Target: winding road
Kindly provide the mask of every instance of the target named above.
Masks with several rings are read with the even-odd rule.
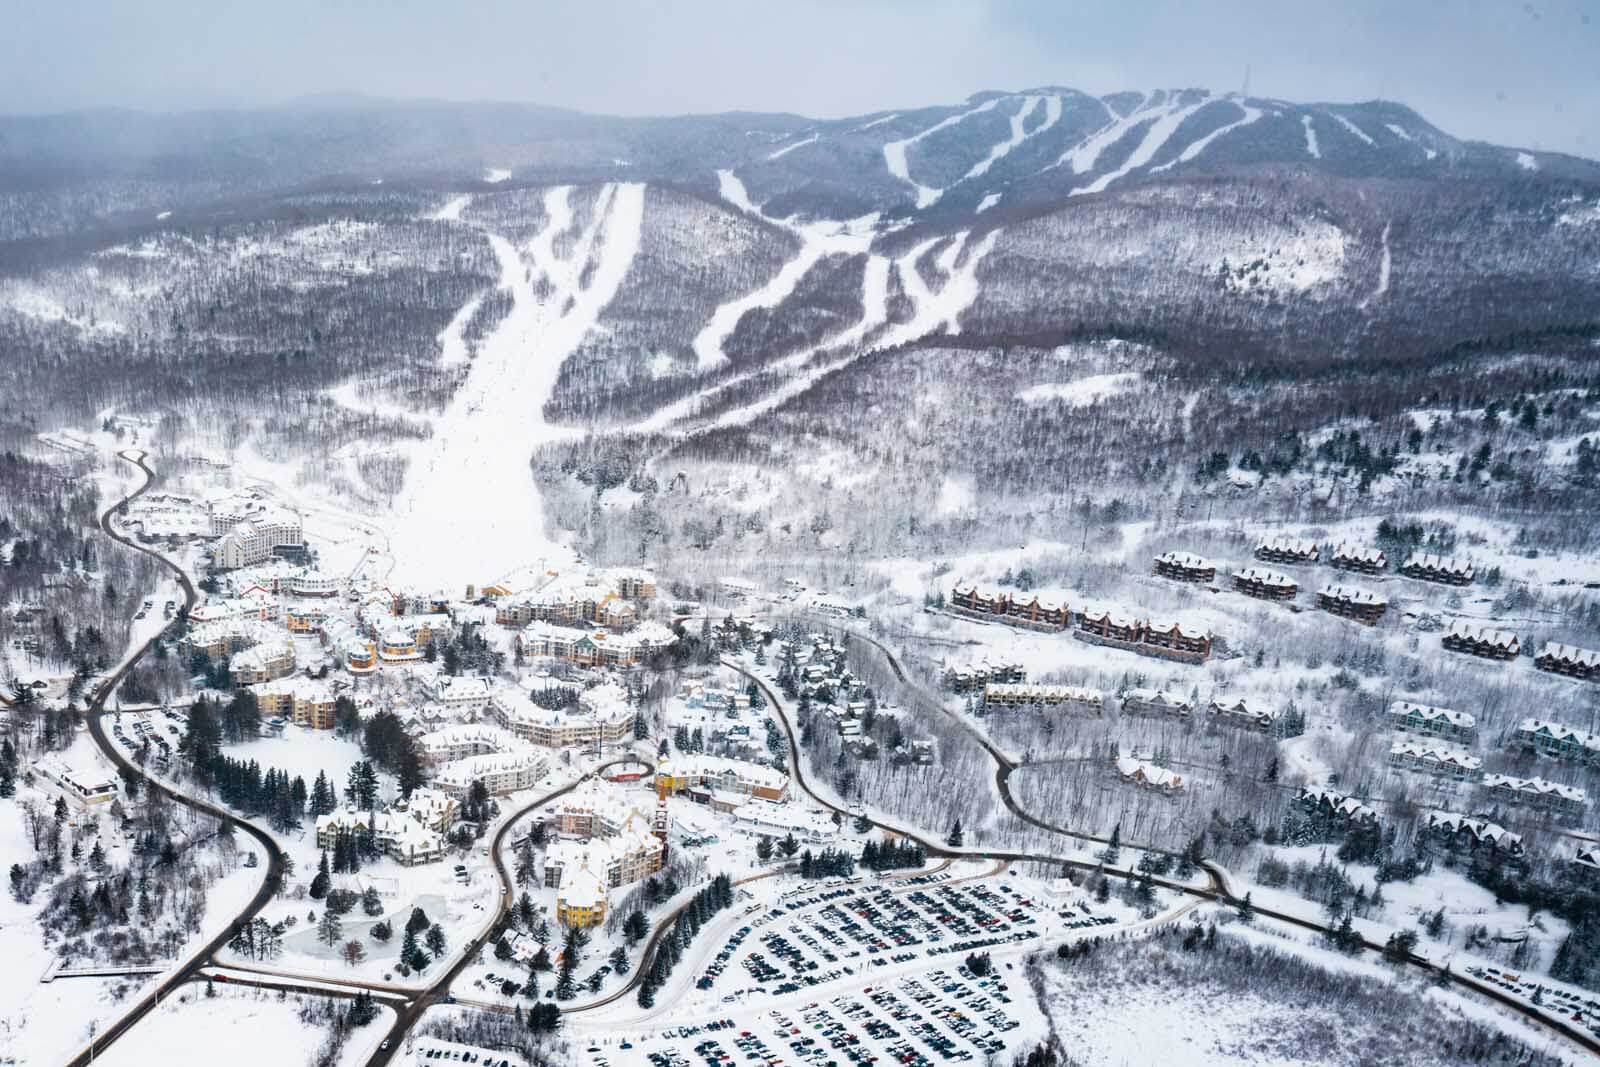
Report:
[[[266,876],[260,888],[229,925],[200,948],[102,1032],[70,1061],[66,1067],[83,1067],[179,987],[195,979],[231,937],[236,926],[253,918],[274,897],[285,871],[284,855],[266,831],[216,804],[181,793],[148,774],[107,737],[104,724],[105,703],[126,675],[139,663],[161,637],[158,633],[124,659],[123,664],[95,689],[87,707],[86,720],[91,737],[111,763],[140,782],[141,788],[160,794],[181,805],[220,820],[229,820],[255,840],[267,855]],[[183,590],[185,611],[192,610],[197,598],[194,586],[182,568],[163,555],[117,532],[110,518],[116,510],[147,492],[156,482],[155,472],[147,465],[145,452],[120,452],[119,456],[142,470],[146,480],[128,496],[107,508],[99,517],[99,528],[107,537],[135,551],[151,557],[175,573]]]

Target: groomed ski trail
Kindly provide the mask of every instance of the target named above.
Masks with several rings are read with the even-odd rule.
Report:
[[[547,224],[521,251],[500,234],[487,234],[500,267],[500,288],[510,293],[513,305],[503,320],[480,342],[470,373],[435,426],[435,436],[414,451],[406,495],[395,515],[393,546],[398,579],[427,588],[455,589],[492,579],[535,560],[559,561],[571,551],[547,537],[538,488],[529,471],[530,456],[541,445],[573,434],[545,423],[542,410],[564,361],[581,343],[619,287],[639,248],[645,191],[642,183],[604,186],[583,234],[566,257],[555,254],[555,242],[572,224],[568,188],[553,189],[546,196]],[[548,292],[541,296],[537,285],[548,282]]]

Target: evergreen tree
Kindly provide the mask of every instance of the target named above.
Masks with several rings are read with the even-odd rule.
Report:
[[[959,817],[955,819],[951,829],[946,839],[947,846],[954,848],[960,848],[963,844],[963,830]]]
[[[334,788],[328,780],[325,772],[319,770],[317,777],[312,785],[308,801],[308,814],[314,818],[331,813],[337,809],[337,796]]]
[[[312,899],[322,899],[326,897],[331,887],[328,852],[323,848],[320,857],[318,871],[310,884],[309,893]]]
[[[770,861],[773,853],[773,848],[771,838],[767,836],[763,835],[758,840],[756,847],[756,855],[759,861],[763,863]]]

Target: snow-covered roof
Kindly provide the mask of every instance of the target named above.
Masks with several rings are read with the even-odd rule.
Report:
[[[1291,576],[1265,568],[1251,566],[1235,574],[1236,579],[1246,582],[1255,583],[1281,588],[1298,586],[1297,580]]]
[[[1470,577],[1474,569],[1469,562],[1434,553],[1416,552],[1411,554],[1403,564],[1401,569],[1416,569],[1461,575]]]
[[[1449,709],[1416,703],[1406,700],[1396,700],[1390,705],[1389,714],[1392,719],[1416,719],[1430,723],[1442,720],[1457,728],[1466,729],[1476,728],[1475,717],[1470,714]]]
[[[1587,795],[1584,788],[1559,784],[1537,777],[1523,778],[1502,774],[1485,775],[1483,784],[1486,789],[1512,792],[1518,794],[1541,797],[1550,796],[1581,805],[1587,803]]]
[[[1316,555],[1320,548],[1315,540],[1278,535],[1258,541],[1257,551],[1288,554],[1308,557]]]
[[[1355,562],[1370,565],[1381,565],[1385,560],[1385,553],[1380,549],[1349,542],[1340,542],[1332,549],[1332,560],[1346,562]]]
[[[1391,743],[1390,755],[1403,755],[1423,762],[1457,766],[1470,771],[1482,767],[1482,760],[1460,747],[1422,739],[1402,739]]]
[[[1118,771],[1124,778],[1159,788],[1170,789],[1181,788],[1183,781],[1182,777],[1169,770],[1147,762],[1128,757],[1119,757],[1116,762]]]
[[[1536,735],[1545,735],[1559,741],[1571,741],[1590,749],[1600,751],[1600,735],[1585,733],[1565,724],[1536,718],[1524,718],[1519,724],[1517,731],[1518,736],[1532,737]]]
[[[1214,569],[1213,564],[1204,557],[1187,552],[1169,551],[1155,557],[1155,562],[1163,565],[1192,570],[1199,570]]]
[[[1447,636],[1460,640],[1503,648],[1515,647],[1519,642],[1516,633],[1486,625],[1476,625],[1466,620],[1456,619],[1449,628]]]
[[[1192,708],[1193,704],[1188,698],[1163,691],[1146,688],[1136,688],[1128,690],[1123,700],[1159,706],[1168,706],[1180,708]]]
[[[1600,651],[1592,650],[1557,642],[1546,642],[1541,648],[1536,658],[1541,659],[1550,658],[1580,666],[1593,668],[1600,667]]]
[[[1382,595],[1355,587],[1335,584],[1330,584],[1321,589],[1319,595],[1329,599],[1361,606],[1384,607],[1389,603]]]
[[[1465,831],[1478,841],[1489,843],[1501,848],[1520,850],[1522,845],[1522,836],[1507,830],[1498,824],[1463,814],[1447,812],[1430,812],[1427,821],[1428,828],[1453,834]]]
[[[985,696],[1001,700],[1032,701],[1071,701],[1091,703],[1103,702],[1103,693],[1098,689],[1060,685],[1050,685],[1026,683],[988,683],[985,687]]]

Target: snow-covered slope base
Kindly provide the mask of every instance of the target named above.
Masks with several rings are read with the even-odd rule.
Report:
[[[489,236],[502,270],[500,287],[512,297],[511,311],[481,343],[469,374],[436,427],[435,438],[415,457],[405,499],[396,512],[393,543],[397,578],[420,586],[458,589],[469,582],[490,580],[527,562],[560,560],[570,551],[546,536],[539,494],[527,464],[536,447],[561,433],[546,424],[541,412],[563,361],[577,348],[619,286],[637,250],[644,203],[644,185],[620,184],[604,186],[588,220],[574,236],[570,187],[557,187],[546,194],[547,225],[520,249],[498,233]]]

